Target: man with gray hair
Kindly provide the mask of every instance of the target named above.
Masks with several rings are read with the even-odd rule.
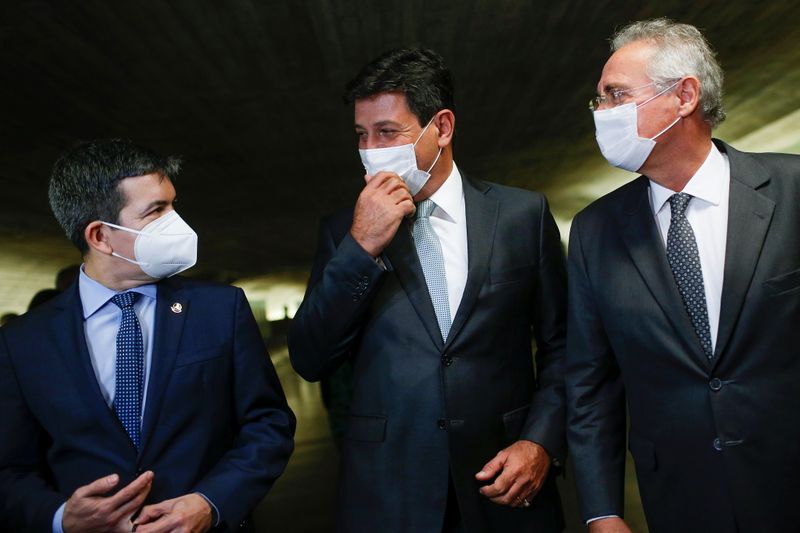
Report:
[[[623,518],[626,410],[630,420],[628,445],[635,462],[643,506],[651,532],[781,532],[797,530],[800,519],[800,427],[794,406],[800,402],[800,260],[800,156],[742,153],[711,136],[712,128],[726,117],[721,104],[722,71],[702,34],[693,26],[659,19],[630,24],[612,38],[612,53],[603,70],[592,105],[599,147],[610,164],[643,175],[587,206],[573,221],[569,249],[569,312],[566,375],[569,444],[574,461],[583,514],[591,532],[628,532]]]

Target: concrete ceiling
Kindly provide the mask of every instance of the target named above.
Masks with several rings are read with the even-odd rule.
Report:
[[[417,44],[433,47],[445,57],[455,75],[457,107],[456,159],[463,172],[480,178],[545,191],[564,230],[572,214],[598,195],[631,177],[608,169],[595,147],[592,122],[586,106],[607,55],[607,39],[616,27],[633,20],[665,15],[703,27],[727,73],[725,103],[730,116],[717,135],[754,149],[800,150],[800,4],[795,2],[641,1],[404,0],[400,1],[336,0],[98,1],[4,3],[0,9],[0,60],[4,82],[0,86],[0,282],[0,311],[19,308],[35,289],[50,286],[58,266],[78,260],[48,210],[46,191],[49,169],[59,153],[80,138],[127,137],[160,151],[184,155],[184,169],[178,181],[179,210],[200,234],[201,252],[196,274],[226,280],[307,269],[313,253],[319,216],[355,202],[362,176],[352,131],[352,110],[342,103],[342,88],[363,63],[388,48]]]

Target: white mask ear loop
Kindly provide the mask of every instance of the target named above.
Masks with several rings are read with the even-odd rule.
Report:
[[[137,235],[142,234],[146,235],[146,233],[138,230],[136,230],[122,226],[111,223],[100,221],[102,225],[103,224],[116,229],[125,231],[130,233],[137,234]]]
[[[419,135],[417,139],[413,144],[414,148],[416,145],[427,130],[430,125],[435,117],[435,114],[429,121],[423,129],[421,133]]]
[[[131,233],[138,235],[147,235],[146,233],[136,230],[122,226],[102,221],[99,221],[103,224],[113,228]],[[132,264],[139,265],[137,266],[147,265],[147,263],[134,260],[123,256],[112,251],[111,255],[115,257],[126,261]]]
[[[430,172],[438,161],[442,152],[443,148],[440,147],[436,157],[434,161],[427,171],[428,174],[430,174]]]
[[[678,118],[660,132],[654,136],[650,138],[650,140],[654,140],[659,137],[673,127],[677,122],[681,120],[682,117],[679,114]]]
[[[415,142],[413,144],[414,148],[431,124],[436,115],[434,115],[425,126]],[[442,152],[442,148],[440,147],[436,157],[433,163],[426,172],[430,175],[430,172],[438,161]]]

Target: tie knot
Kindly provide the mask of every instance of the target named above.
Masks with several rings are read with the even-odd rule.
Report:
[[[430,199],[425,199],[417,204],[416,217],[417,219],[424,218],[429,218],[436,207],[436,204]]]
[[[681,192],[673,195],[669,198],[671,208],[671,212],[673,216],[680,216],[684,214],[692,197],[692,196],[686,193]]]
[[[139,293],[131,292],[125,292],[123,293],[117,294],[111,298],[111,301],[121,309],[132,307]]]

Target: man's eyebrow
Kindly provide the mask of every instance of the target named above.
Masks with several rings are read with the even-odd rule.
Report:
[[[156,200],[151,202],[145,206],[141,211],[140,209],[140,215],[145,215],[149,212],[156,207],[161,207],[168,206],[175,201],[171,202],[164,200]]]

